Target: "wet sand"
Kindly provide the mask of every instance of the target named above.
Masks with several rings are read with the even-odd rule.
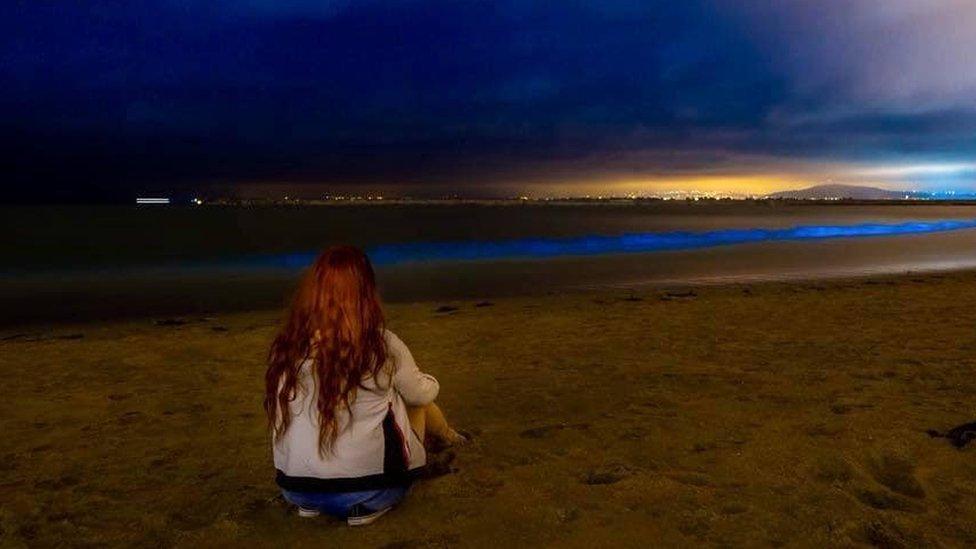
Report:
[[[267,312],[16,328],[0,332],[0,361],[6,392],[0,403],[0,428],[6,437],[0,467],[0,533],[4,545],[144,545],[505,546],[705,545],[714,546],[962,546],[976,544],[976,449],[958,450],[924,432],[976,420],[976,271],[825,282],[772,283],[679,289],[649,288],[583,291],[479,301],[431,301],[389,305],[390,326],[408,343],[419,363],[443,382],[440,402],[455,424],[476,434],[474,443],[458,452],[450,474],[418,484],[403,505],[368,529],[351,529],[331,519],[299,520],[277,494],[260,405],[264,355],[278,316]]]

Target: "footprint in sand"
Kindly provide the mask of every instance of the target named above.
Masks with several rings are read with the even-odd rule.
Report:
[[[873,480],[881,486],[857,489],[853,495],[863,504],[875,509],[883,511],[894,511],[920,513],[925,511],[925,507],[920,500],[926,497],[924,489],[915,476],[915,465],[909,458],[893,453],[882,453],[869,461],[867,465],[867,471]]]
[[[746,506],[736,503],[726,503],[720,508],[720,512],[722,515],[729,516],[741,514],[746,512],[749,510]]]
[[[883,454],[869,463],[869,470],[873,478],[879,483],[895,493],[917,499],[925,498],[925,491],[915,476],[914,472],[915,468],[914,463],[908,458],[893,454]]]
[[[711,481],[708,476],[700,473],[690,472],[684,473],[676,473],[668,476],[674,481],[688,486],[699,487],[711,486]]]
[[[581,477],[581,483],[589,485],[607,485],[616,483],[635,474],[635,470],[627,465],[621,464],[607,464],[599,467],[588,472]]]
[[[864,526],[864,534],[867,540],[872,546],[879,547],[893,548],[910,547],[924,547],[930,545],[923,539],[916,535],[905,532],[895,524],[884,521],[871,521]]]
[[[118,418],[119,423],[125,425],[133,423],[139,420],[143,417],[143,413],[138,411],[132,411],[121,414]]]
[[[855,478],[855,470],[846,460],[837,455],[828,455],[818,459],[815,467],[813,476],[817,481],[829,484],[847,484]]]
[[[586,430],[591,426],[586,423],[569,424],[565,423],[548,425],[527,429],[519,433],[521,438],[538,439],[545,438],[554,433],[564,430]]]
[[[867,489],[859,491],[855,494],[858,500],[862,503],[877,510],[886,511],[891,510],[905,512],[921,512],[924,510],[922,506],[916,502],[907,498],[896,495],[880,490],[874,490]]]

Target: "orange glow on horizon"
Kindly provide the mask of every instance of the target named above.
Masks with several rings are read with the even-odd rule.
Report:
[[[450,178],[425,181],[421,177],[409,182],[357,183],[302,182],[246,183],[238,186],[239,195],[257,197],[283,193],[306,198],[315,198],[327,194],[383,194],[391,197],[404,195],[427,196],[500,197],[528,196],[532,198],[597,196],[659,196],[671,193],[686,193],[736,197],[762,197],[775,192],[801,189],[818,185],[837,184],[867,186],[890,190],[907,191],[919,188],[919,178],[935,176],[950,178],[976,169],[973,163],[944,163],[892,164],[786,163],[774,160],[768,162],[754,161],[725,173],[705,169],[704,173],[650,174],[631,173],[625,176],[608,170],[575,169],[570,166],[551,167],[532,174],[502,176],[486,173],[462,179],[463,185]]]

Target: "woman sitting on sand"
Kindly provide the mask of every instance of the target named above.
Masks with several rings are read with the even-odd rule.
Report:
[[[384,327],[384,318],[375,284],[374,272],[365,254],[355,247],[341,246],[326,249],[302,279],[285,322],[270,348],[264,403],[272,435],[277,481],[287,501],[299,507],[299,516],[311,517],[323,512],[343,518],[351,525],[370,524],[400,501],[426,462],[425,437],[450,446],[466,439],[451,428],[434,401],[440,388],[436,379],[420,371],[404,342]]]

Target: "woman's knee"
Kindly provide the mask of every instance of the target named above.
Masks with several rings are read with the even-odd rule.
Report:
[[[427,409],[429,405],[421,405],[419,406],[408,406],[407,411],[408,419],[411,427],[422,441],[426,431]]]

